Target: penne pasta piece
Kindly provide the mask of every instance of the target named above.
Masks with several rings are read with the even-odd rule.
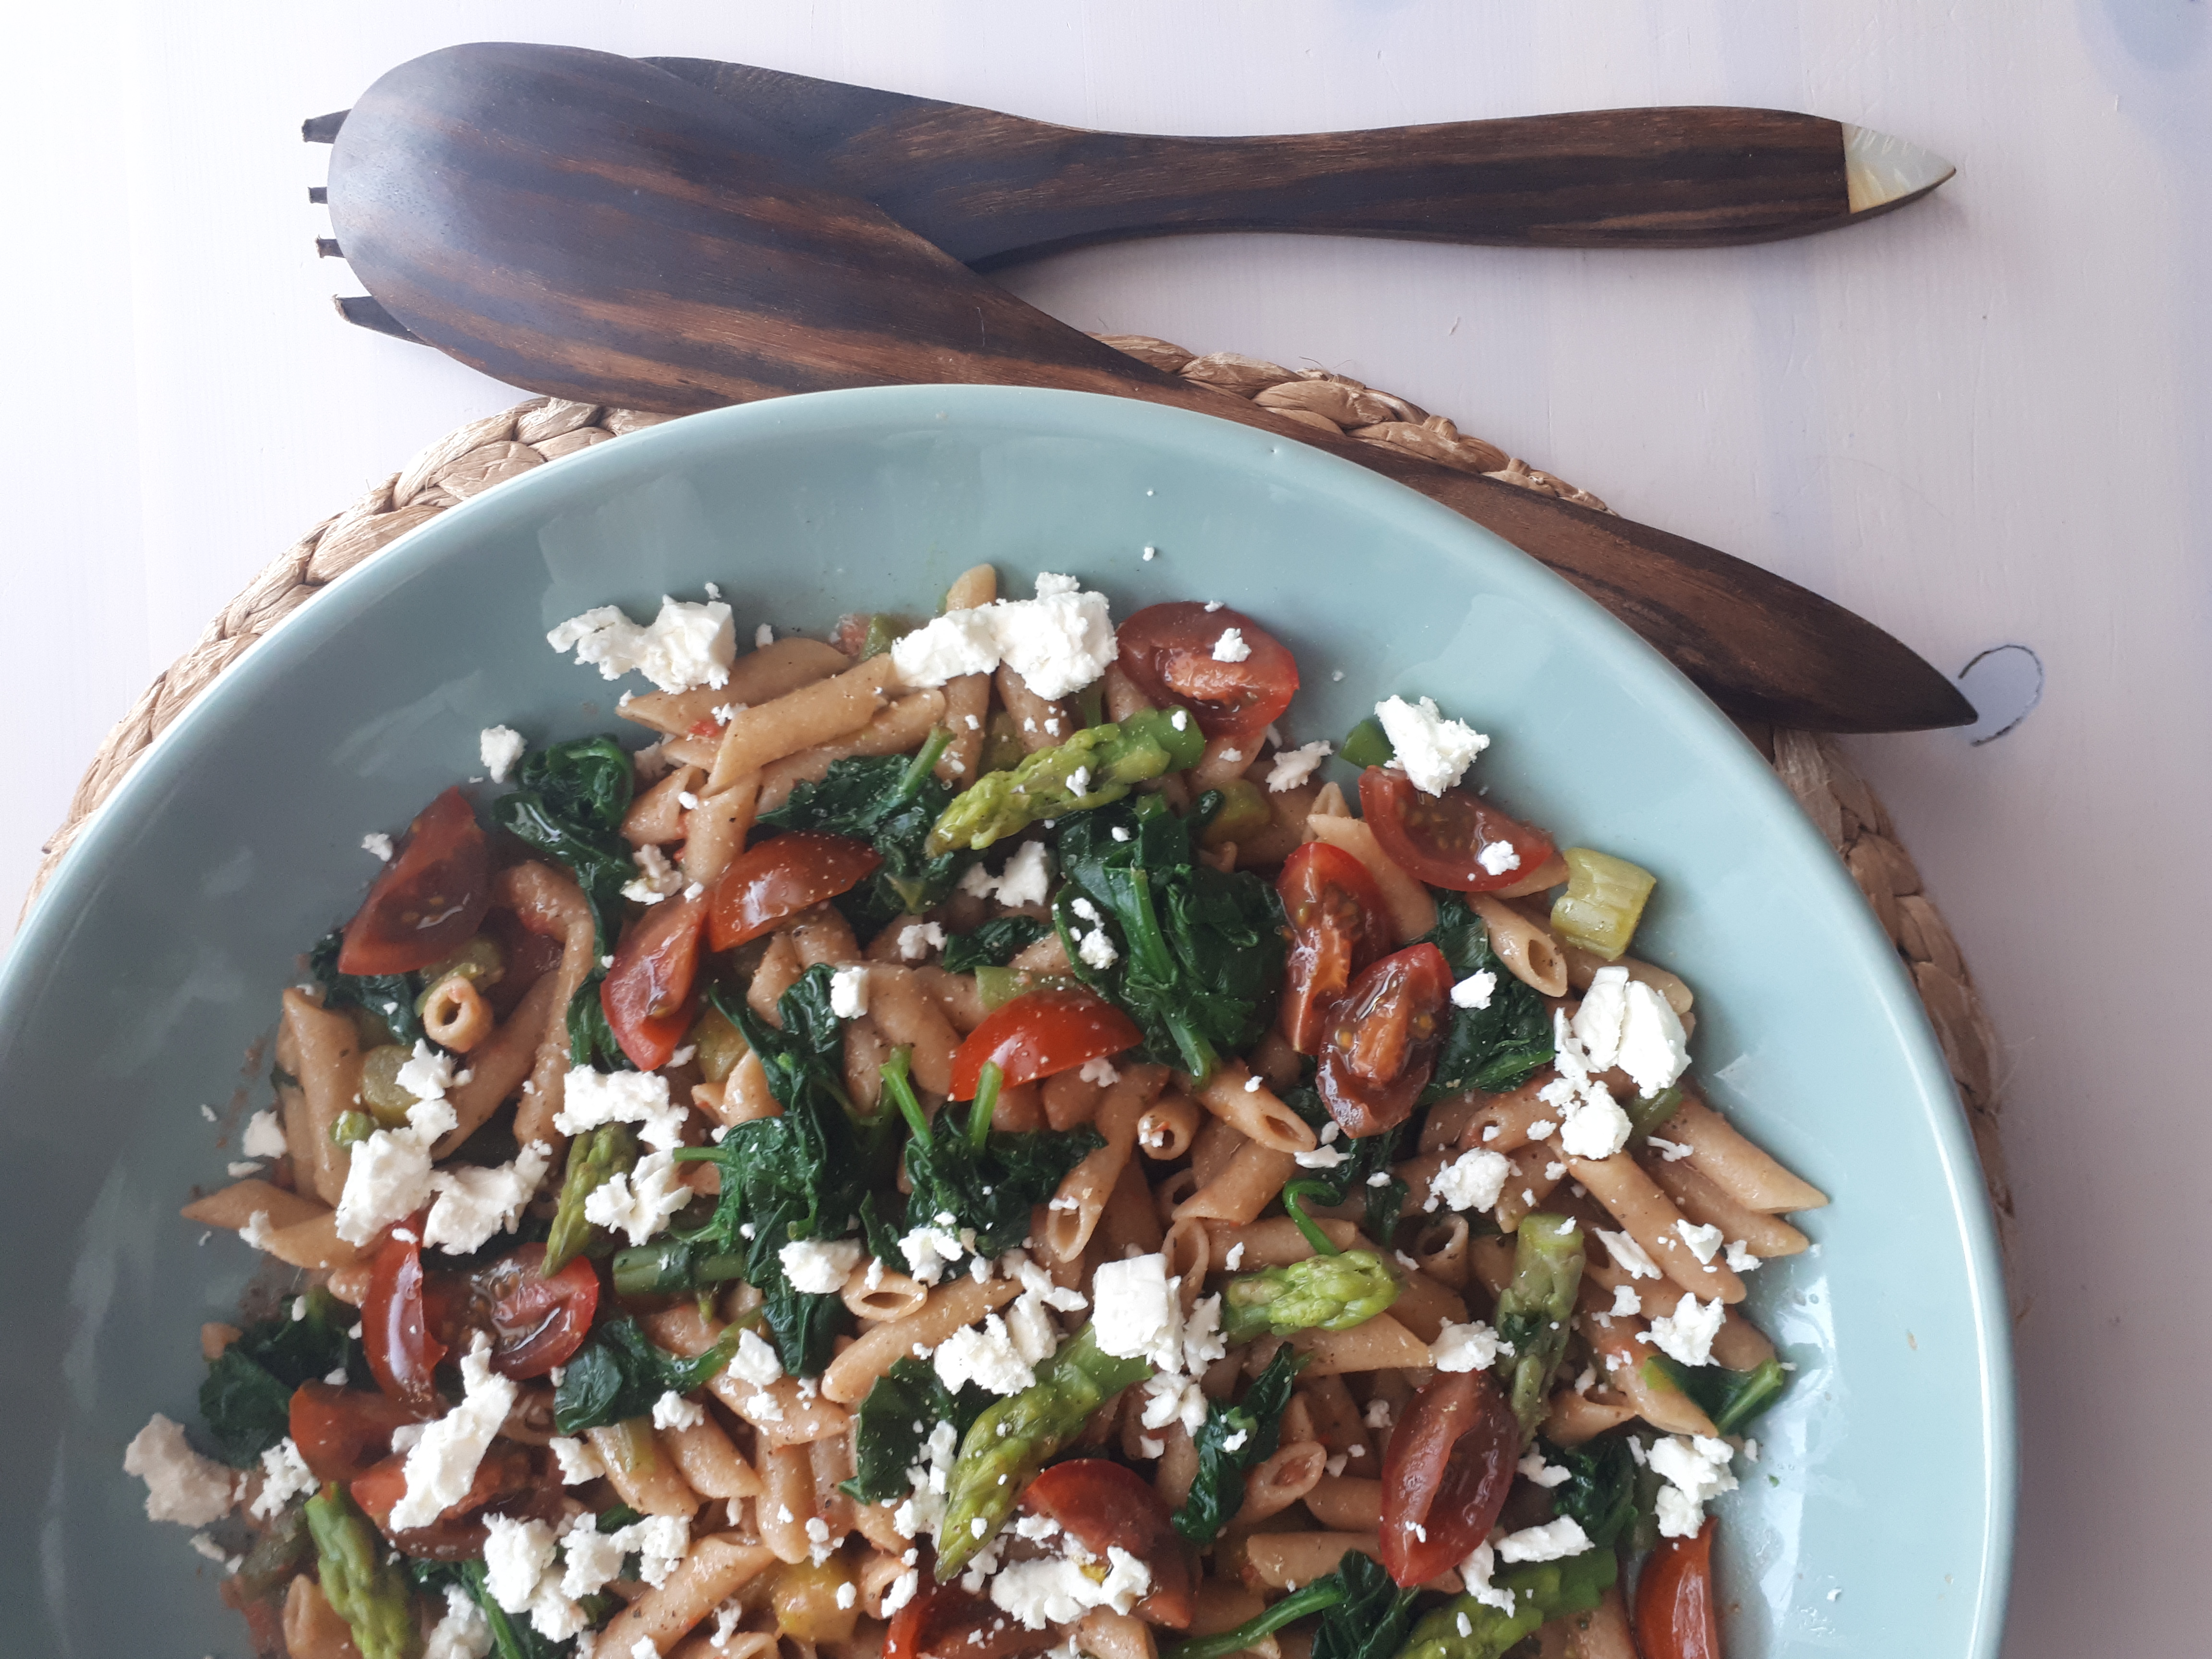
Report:
[[[1266,1079],[1269,1086],[1279,1090],[1293,1086],[1300,1080],[1304,1061],[1277,1025],[1269,1027],[1261,1038],[1249,1058],[1250,1066]]]
[[[698,735],[701,725],[722,725],[716,710],[767,702],[850,667],[852,659],[825,641],[794,636],[774,641],[735,660],[723,685],[677,692],[624,696],[617,705],[621,717],[672,736]]]
[[[780,1444],[797,1444],[848,1432],[851,1418],[840,1403],[802,1395],[795,1380],[787,1376],[763,1389],[725,1370],[713,1377],[707,1385],[722,1404],[754,1427],[762,1440]],[[708,1348],[726,1328],[722,1322],[702,1320],[696,1304],[685,1303],[644,1316],[640,1322],[654,1341],[680,1357],[691,1358]],[[746,1297],[757,1306],[757,1294],[746,1290]]]
[[[1653,1352],[1645,1322],[1632,1316],[1610,1314],[1607,1294],[1593,1282],[1586,1282],[1577,1293],[1582,1310],[1580,1329],[1593,1352],[1601,1379],[1641,1417],[1664,1432],[1711,1436],[1716,1432],[1708,1416],[1659,1370],[1645,1364]]]
[[[1379,1530],[1382,1492],[1381,1480],[1346,1476],[1324,1476],[1304,1497],[1307,1508],[1324,1528],[1336,1531],[1370,1532]]]
[[[1555,1444],[1565,1446],[1579,1445],[1638,1416],[1635,1407],[1618,1395],[1603,1401],[1563,1388],[1552,1395],[1540,1432]]]
[[[965,1276],[932,1290],[921,1310],[905,1318],[876,1327],[837,1354],[821,1376],[820,1389],[825,1399],[841,1405],[857,1403],[892,1363],[920,1346],[933,1349],[960,1328],[976,1322],[1020,1293],[1018,1281],[1000,1278],[981,1283]]]
[[[957,1032],[965,1036],[981,1024],[986,1013],[973,974],[950,974],[939,966],[924,964],[908,970],[914,981],[939,1008]]]
[[[796,914],[785,926],[783,932],[797,953],[802,970],[823,964],[839,966],[861,963],[864,956],[849,923],[833,906],[824,903]]]
[[[336,1236],[336,1212],[325,1212],[305,1220],[267,1232],[263,1237],[267,1254],[297,1268],[325,1272],[349,1267],[362,1261],[362,1250]]]
[[[263,1215],[264,1226],[282,1230],[331,1212],[328,1207],[309,1196],[284,1189],[256,1176],[236,1181],[182,1207],[182,1218],[204,1226],[241,1230],[246,1227],[254,1214]]]
[[[848,1277],[841,1294],[847,1308],[862,1322],[874,1324],[907,1318],[920,1311],[927,1297],[927,1288],[907,1274],[884,1269],[879,1273],[860,1269]]]
[[[1725,1309],[1723,1326],[1712,1342],[1712,1362],[1734,1371],[1750,1371],[1777,1356],[1772,1340],[1734,1308]]]
[[[1487,893],[1469,894],[1468,903],[1488,927],[1491,945],[1502,966],[1547,997],[1562,997],[1568,989],[1567,965],[1561,949],[1547,928]]]
[[[1746,1291],[1741,1278],[1718,1257],[1701,1264],[1683,1237],[1684,1219],[1662,1191],[1625,1152],[1602,1160],[1567,1159],[1568,1169],[1676,1285],[1707,1301],[1716,1297],[1730,1304],[1741,1301]]]
[[[1748,1209],[1771,1213],[1822,1207],[1829,1202],[1826,1194],[1799,1177],[1740,1133],[1686,1088],[1679,1108],[1665,1124],[1663,1139],[1691,1147],[1690,1166]]]
[[[1642,1166],[1686,1218],[1698,1224],[1720,1226],[1726,1239],[1741,1242],[1753,1255],[1768,1260],[1802,1253],[1810,1243],[1803,1233],[1774,1214],[1750,1209],[1686,1164],[1654,1155],[1640,1159]]]
[[[1196,1189],[1175,1208],[1175,1219],[1191,1218],[1243,1223],[1255,1219],[1279,1194],[1298,1167],[1292,1153],[1249,1142],[1240,1146],[1219,1176]]]
[[[1516,1244],[1510,1237],[1487,1236],[1471,1239],[1468,1255],[1471,1280],[1483,1287],[1493,1302],[1514,1276],[1516,1260]]]
[[[1492,890],[1499,898],[1507,899],[1528,897],[1565,884],[1570,878],[1570,870],[1564,855],[1555,849],[1551,856],[1540,865],[1502,887]]]
[[[762,1540],[780,1560],[791,1565],[809,1559],[811,1541],[805,1523],[816,1518],[816,1486],[812,1464],[805,1447],[781,1446],[763,1449],[760,1475],[764,1487],[757,1508]]]
[[[761,772],[771,763],[860,729],[881,708],[899,680],[887,653],[737,712],[724,729],[708,781],[708,793],[718,793],[746,774]]]
[[[599,1635],[595,1650],[627,1659],[643,1659],[636,1651],[640,1642],[649,1644],[649,1651],[664,1656],[720,1605],[774,1566],[779,1558],[772,1550],[719,1534],[695,1539],[684,1558],[659,1588],[649,1589],[615,1616]],[[723,1653],[743,1659],[736,1639]],[[772,1646],[755,1650],[764,1657],[775,1652]]]
[[[759,811],[769,813],[785,805],[797,783],[820,781],[837,759],[902,754],[916,748],[944,718],[946,704],[943,692],[932,689],[899,698],[879,710],[860,729],[771,763],[760,771]]]
[[[1625,955],[1610,963],[1595,953],[1563,942],[1560,947],[1567,963],[1570,984],[1577,991],[1588,990],[1598,969],[1610,965],[1626,969],[1630,981],[1644,983],[1658,992],[1679,1018],[1691,1014],[1694,1003],[1693,993],[1685,981],[1671,971]]]
[[[650,1419],[643,1417],[586,1429],[584,1435],[606,1467],[608,1480],[627,1504],[643,1514],[690,1516],[696,1512],[701,1500],[670,1458],[662,1455]]]
[[[634,799],[623,821],[620,833],[635,848],[663,845],[683,838],[685,814],[690,810],[682,797],[689,795],[694,798],[706,775],[696,765],[678,764],[658,782]]]
[[[348,1015],[326,1011],[296,988],[287,988],[282,995],[283,1018],[305,1108],[309,1146],[306,1166],[295,1163],[295,1178],[308,1176],[316,1196],[334,1207],[343,1192],[349,1152],[331,1139],[338,1117],[358,1103],[363,1052],[358,1028]],[[295,1144],[288,1132],[288,1148]]]
[[[1108,1200],[1130,1159],[1139,1120],[1164,1087],[1169,1076],[1166,1067],[1152,1064],[1137,1064],[1124,1069],[1103,1098],[1093,1126],[1106,1143],[1085,1156],[1062,1180],[1052,1201],[1042,1243],[1049,1255],[1064,1262],[1082,1255],[1099,1222]]]
[[[1208,1220],[1202,1223],[1210,1240],[1210,1261],[1229,1272],[1248,1272],[1304,1260],[1315,1254],[1312,1245],[1289,1217],[1277,1217],[1247,1224]],[[1355,1224],[1345,1220],[1323,1218],[1315,1224],[1338,1249],[1373,1248],[1364,1242]],[[1235,1267],[1226,1265],[1231,1255],[1237,1255]]]
[[[564,1081],[570,1060],[565,1012],[597,960],[596,928],[588,903],[573,878],[551,865],[533,860],[497,872],[493,880],[494,902],[512,910],[528,931],[562,941],[562,961],[551,975],[550,1015],[516,1113],[515,1134],[520,1143],[542,1140],[556,1148],[563,1139],[552,1125],[562,1105]]]
[[[1328,815],[1322,809],[1329,791],[1324,789],[1306,823],[1314,839],[1327,841],[1354,856],[1365,866],[1381,890],[1397,945],[1421,938],[1436,926],[1436,906],[1427,890],[1386,855],[1365,822],[1346,816]]]
[[[1492,1212],[1502,1231],[1516,1233],[1524,1216],[1542,1206],[1568,1171],[1551,1140],[1529,1143],[1507,1156],[1513,1167],[1505,1181],[1500,1199]]]
[[[684,842],[679,865],[687,881],[712,887],[743,849],[757,816],[760,779],[757,773],[741,775],[724,789],[702,798],[698,805],[686,813],[683,825]]]
[[[1161,1219],[1164,1227],[1173,1224],[1176,1208],[1198,1188],[1194,1171],[1186,1168],[1172,1172],[1154,1184],[1152,1188],[1155,1212]]]
[[[349,1622],[332,1607],[316,1579],[301,1573],[289,1582],[282,1614],[281,1629],[286,1651],[291,1659],[361,1659]]]
[[[1319,1144],[1315,1129],[1267,1087],[1262,1080],[1238,1060],[1229,1060],[1218,1066],[1206,1083],[1196,1089],[1197,1100],[1216,1116],[1232,1125],[1250,1141],[1288,1153],[1314,1152]]]
[[[1209,1576],[1198,1583],[1188,1634],[1194,1637],[1224,1633],[1249,1621],[1264,1611],[1266,1603],[1258,1593],[1236,1579]],[[1282,1659],[1276,1636],[1270,1635],[1242,1653],[1252,1659]]]
[[[944,723],[952,737],[934,769],[937,778],[959,789],[980,775],[994,678],[988,672],[958,677],[945,684]],[[995,569],[987,564],[972,568],[956,579],[947,591],[945,611],[971,610],[991,603],[998,597]]]
[[[1079,725],[1061,705],[1039,696],[1030,690],[1023,677],[1012,666],[1002,664],[996,672],[995,683],[1000,702],[1012,718],[1018,737],[1026,752],[1033,752],[1063,743]]]
[[[1509,1153],[1528,1143],[1535,1124],[1559,1121],[1559,1111],[1540,1098],[1541,1091],[1556,1080],[1557,1073],[1549,1065],[1540,1067],[1514,1091],[1500,1095],[1477,1094],[1468,1097],[1475,1103],[1450,1143],[1458,1151],[1484,1149]]]
[[[1191,1152],[1191,1170],[1198,1186],[1210,1183],[1227,1170],[1237,1150],[1248,1143],[1244,1136],[1227,1121],[1210,1115],[1201,1121]]]
[[[1062,944],[1055,933],[1045,935],[1023,949],[1010,960],[1009,966],[1022,973],[1049,976],[1067,977],[1073,971]]]
[[[1163,1249],[1164,1234],[1141,1165],[1133,1158],[1126,1160],[1100,1213],[1096,1235],[1109,1255],[1146,1255]],[[1193,1279],[1184,1287],[1185,1306],[1196,1297],[1198,1281]],[[1048,1211],[1047,1235],[1048,1238],[1052,1214]]]
[[[1344,1554],[1354,1551],[1379,1558],[1379,1540],[1374,1532],[1272,1533],[1253,1534],[1246,1541],[1250,1579],[1258,1585],[1279,1590],[1307,1583],[1336,1571]]]
[[[867,969],[869,1017],[890,1046],[910,1048],[913,1074],[920,1086],[940,1096],[949,1095],[951,1086],[951,1061],[960,1039],[940,1007],[923,989],[912,969],[877,963]]]
[[[1158,1432],[1163,1447],[1155,1468],[1155,1490],[1171,1510],[1181,1507],[1187,1500],[1199,1470],[1200,1460],[1193,1440],[1179,1422],[1171,1422]]]
[[[1320,787],[1309,783],[1279,792],[1269,790],[1265,794],[1270,814],[1268,823],[1239,839],[1237,863],[1240,868],[1268,867],[1281,864],[1306,838],[1306,825]],[[1265,788],[1264,774],[1255,778]]]
[[[1197,793],[1224,788],[1235,781],[1243,777],[1256,758],[1257,742],[1240,736],[1209,738],[1199,762],[1184,775],[1188,787]]]
[[[1439,1285],[1454,1291],[1464,1290],[1471,1275],[1468,1255],[1472,1230],[1465,1215],[1452,1214],[1425,1224],[1414,1237],[1410,1252],[1424,1274]]]
[[[693,1491],[705,1498],[720,1499],[755,1497],[763,1490],[761,1480],[710,1413],[702,1421],[687,1427],[657,1430],[659,1446]]]
[[[1244,1527],[1273,1516],[1308,1496],[1324,1476],[1328,1449],[1316,1442],[1306,1441],[1285,1444],[1245,1474],[1245,1502],[1236,1520]]]
[[[1468,1310],[1463,1298],[1419,1271],[1402,1271],[1398,1297],[1391,1305],[1390,1315],[1425,1344],[1435,1340],[1446,1323],[1462,1324],[1468,1322]]]
[[[848,1094],[864,1115],[872,1115],[878,1109],[882,1091],[882,1066],[893,1052],[890,1045],[885,1042],[872,1021],[865,1014],[846,1022],[843,1031],[844,1079]]]
[[[447,1100],[456,1114],[456,1126],[432,1146],[434,1160],[444,1158],[471,1136],[525,1081],[533,1071],[555,1012],[559,987],[558,974],[548,974],[532,985],[502,1025],[499,1026],[471,1054],[467,1080],[448,1091]]]
[[[784,931],[772,934],[746,993],[747,1006],[757,1018],[781,1030],[781,1016],[778,1004],[782,994],[801,976],[803,967],[792,941]]]
[[[1151,1626],[1133,1615],[1115,1613],[1111,1607],[1098,1607],[1085,1613],[1073,1627],[1073,1649],[1095,1659],[1158,1659],[1158,1650]]]
[[[1136,1145],[1146,1158],[1156,1161],[1170,1161],[1188,1152],[1195,1137],[1201,1113],[1196,1103],[1178,1091],[1169,1091],[1152,1104],[1139,1120]]]
[[[1322,1378],[1350,1372],[1398,1368],[1424,1368],[1431,1364],[1428,1346],[1389,1312],[1375,1316],[1350,1329],[1338,1331],[1314,1328],[1300,1331],[1287,1340],[1310,1358],[1301,1377]]]
[[[1062,1071],[1044,1080],[1040,1095],[1047,1121],[1054,1130],[1066,1131],[1093,1121],[1107,1085],[1084,1077],[1079,1070]],[[1144,1146],[1142,1125],[1156,1117],[1160,1103],[1157,1103],[1140,1120],[1139,1145]]]

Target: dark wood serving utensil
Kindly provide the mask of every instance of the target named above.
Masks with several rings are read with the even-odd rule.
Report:
[[[761,150],[760,129],[738,109],[648,64],[556,46],[482,45],[447,49],[405,64],[380,78],[344,121],[333,153],[328,197],[344,255],[397,319],[421,337],[512,385],[580,400],[680,413],[779,394],[886,383],[962,383],[1048,386],[1129,397],[1231,419],[1331,451],[1431,495],[1540,559],[1613,610],[1734,713],[1815,729],[1878,732],[1960,724],[1973,714],[1953,684],[1894,639],[1847,611],[1758,568],[1668,533],[1312,428],[1153,370],[1029,307],[866,204]]]

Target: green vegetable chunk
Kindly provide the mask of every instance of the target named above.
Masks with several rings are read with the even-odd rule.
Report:
[[[690,1241],[664,1237],[647,1244],[617,1250],[610,1262],[610,1275],[615,1292],[619,1296],[673,1295],[743,1278],[746,1262],[739,1255],[714,1252]]]
[[[1115,1358],[1099,1349],[1093,1328],[1088,1325],[1036,1368],[1036,1381],[1030,1389],[992,1405],[969,1427],[949,1482],[945,1514],[936,1537],[936,1577],[948,1583],[1005,1523],[1029,1483],[1059,1451],[1079,1434],[1091,1414],[1110,1397],[1148,1376],[1153,1369],[1146,1359]]]
[[[1219,1659],[1256,1645],[1265,1638],[1296,1620],[1319,1613],[1322,1616],[1311,1648],[1312,1659],[1392,1659],[1405,1640],[1417,1591],[1400,1590],[1376,1561],[1363,1553],[1347,1550],[1334,1571],[1291,1592],[1244,1624],[1231,1630],[1182,1642],[1165,1650],[1162,1659]]]
[[[1553,903],[1551,916],[1553,928],[1563,939],[1612,962],[1625,953],[1657,878],[1648,871],[1623,859],[1587,848],[1565,848],[1561,854],[1571,872],[1566,890]]]
[[[873,1503],[905,1496],[908,1489],[908,1470],[926,1461],[922,1447],[936,1423],[951,1423],[957,1435],[964,1435],[994,1398],[976,1383],[965,1383],[957,1395],[947,1390],[930,1364],[909,1355],[895,1362],[873,1384],[859,1408],[854,1436],[856,1474],[839,1485],[842,1491],[859,1502]]]
[[[869,879],[836,902],[862,934],[876,931],[900,914],[919,914],[944,899],[971,858],[929,846],[931,827],[954,797],[953,789],[933,776],[933,769],[951,734],[939,727],[913,757],[848,757],[833,763],[820,782],[799,782],[783,805],[760,817],[769,829],[829,832],[868,842],[884,861]]]
[[[946,972],[968,973],[985,965],[1002,969],[1024,949],[1054,931],[1048,924],[1030,916],[1009,915],[986,921],[969,933],[948,939],[942,953],[942,965]]]
[[[570,1141],[564,1177],[541,1267],[541,1276],[550,1278],[586,1249],[592,1228],[583,1214],[586,1202],[592,1194],[617,1174],[626,1174],[635,1167],[638,1155],[635,1139],[628,1127],[617,1121],[587,1130]]]
[[[1769,1358],[1750,1371],[1736,1372],[1717,1365],[1686,1366],[1663,1354],[1653,1354],[1644,1363],[1647,1375],[1656,1370],[1658,1376],[1671,1382],[1709,1415],[1718,1435],[1729,1436],[1753,1421],[1778,1401],[1790,1380],[1778,1358]]]
[[[1626,1436],[1609,1436],[1573,1447],[1557,1447],[1545,1442],[1540,1449],[1546,1462],[1567,1468],[1571,1478],[1552,1492],[1555,1512],[1577,1521],[1593,1547],[1602,1549],[1613,1542],[1637,1516],[1636,1465]]]
[[[1517,1233],[1515,1272],[1497,1304],[1498,1335],[1515,1350],[1508,1377],[1508,1396],[1527,1444],[1547,1410],[1549,1385],[1565,1352],[1585,1259],[1583,1235],[1571,1218],[1538,1212],[1524,1218]]]
[[[391,1041],[410,1046],[425,1035],[415,1003],[422,988],[420,975],[351,975],[338,972],[337,963],[343,942],[342,931],[334,930],[318,940],[308,954],[309,973],[325,990],[324,1006],[327,1010],[356,1009],[385,1024]]]
[[[726,1366],[737,1350],[744,1327],[732,1325],[709,1348],[690,1358],[682,1358],[656,1346],[627,1314],[599,1320],[588,1339],[567,1364],[555,1394],[555,1426],[562,1435],[575,1435],[586,1429],[647,1415],[665,1391],[688,1394],[704,1385]]]
[[[212,1362],[199,1394],[199,1409],[220,1456],[234,1467],[252,1468],[263,1452],[288,1436],[290,1395],[300,1384],[343,1367],[356,1385],[368,1386],[370,1380],[360,1345],[345,1335],[357,1314],[319,1286],[307,1292],[304,1316],[295,1321],[288,1306],[273,1318],[252,1323]]]
[[[1064,743],[1030,753],[1010,771],[990,772],[950,803],[930,831],[927,846],[935,854],[965,848],[980,851],[1041,821],[1102,806],[1126,797],[1134,783],[1190,767],[1203,755],[1205,740],[1188,711],[1172,708],[1143,711],[1120,723],[1078,731]]]
[[[1349,1329],[1386,1310],[1399,1296],[1400,1284],[1389,1265],[1370,1250],[1352,1250],[1333,1255],[1320,1255],[1237,1276],[1229,1280],[1223,1292],[1223,1332],[1231,1343],[1249,1341],[1266,1334],[1287,1335],[1306,1328]]]
[[[1425,1102],[1471,1089],[1499,1093],[1512,1089],[1553,1057],[1553,1024],[1540,994],[1504,968],[1491,948],[1487,927],[1457,892],[1435,891],[1438,921],[1423,942],[1437,945],[1449,963],[1455,983],[1481,970],[1494,974],[1496,981],[1486,1009],[1447,1007],[1449,1027]]]
[[[418,1659],[422,1643],[406,1577],[398,1565],[386,1562],[380,1534],[342,1487],[332,1482],[307,1501],[304,1510],[316,1549],[319,1585],[333,1609],[345,1620],[363,1659]]]
[[[1598,1548],[1559,1561],[1519,1565],[1493,1575],[1492,1587],[1514,1592],[1514,1611],[1509,1614],[1465,1595],[1455,1598],[1420,1620],[1398,1659],[1500,1659],[1509,1650],[1552,1620],[1595,1608],[1619,1574],[1618,1560],[1612,1548]]]
[[[1371,716],[1357,723],[1347,734],[1340,748],[1339,757],[1345,763],[1363,770],[1370,767],[1384,766],[1395,757],[1395,747],[1378,720]]]
[[[1194,1441],[1200,1466],[1185,1502],[1170,1518],[1176,1530],[1195,1545],[1208,1545],[1243,1506],[1245,1472],[1273,1454],[1279,1445],[1280,1416],[1288,1405],[1301,1356],[1286,1345],[1279,1349],[1239,1402],[1213,1401]]]
[[[1248,872],[1222,872],[1196,861],[1188,823],[1176,817],[1159,796],[1146,795],[1062,822],[1056,842],[1066,883],[1054,902],[1054,921],[1075,975],[1127,1012],[1144,1034],[1144,1057],[1179,1067],[1202,1082],[1225,1054],[1243,1052],[1263,1034],[1280,981],[1285,946],[1283,908],[1272,886]],[[1115,951],[1103,969],[1084,956],[1079,937],[1102,933]]]

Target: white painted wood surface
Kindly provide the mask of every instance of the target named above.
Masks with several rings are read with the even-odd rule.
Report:
[[[265,559],[426,441],[512,395],[447,360],[341,326],[326,305],[347,274],[311,251],[324,216],[304,200],[328,153],[295,141],[301,117],[343,106],[384,67],[453,40],[509,38],[737,58],[1100,127],[1218,133],[1356,126],[1620,105],[1711,101],[1804,108],[1902,134],[1950,156],[1961,171],[1931,202],[1856,232],[1757,249],[1678,254],[1534,252],[1262,237],[1154,242],[1070,255],[1010,275],[1012,286],[1071,322],[1343,369],[1409,396],[1645,519],[1774,567],[1880,621],[1948,669],[2008,641],[2032,645],[2049,669],[2044,703],[2011,735],[1979,749],[1949,733],[1857,744],[1978,974],[2008,1053],[2007,1133],[2021,1212],[2023,1508],[2008,1655],[2201,1651],[2202,1499],[2212,1459],[2186,1406],[2205,1364],[2193,1261],[2212,1150],[2212,1100],[2179,1041],[2212,913],[2201,844],[2212,807],[2206,562],[2212,556],[2212,7],[2189,0],[1956,0],[1349,4],[722,3],[161,3],[84,0],[13,12],[6,82],[8,358],[5,699],[19,714],[0,817],[0,889],[17,892],[101,732]]]

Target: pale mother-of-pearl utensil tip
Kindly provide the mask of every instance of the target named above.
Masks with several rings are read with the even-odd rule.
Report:
[[[1949,179],[1957,170],[1951,163],[1930,151],[1891,135],[1846,123],[1840,124],[1843,131],[1849,209],[1854,215],[1891,207],[1923,195]]]

